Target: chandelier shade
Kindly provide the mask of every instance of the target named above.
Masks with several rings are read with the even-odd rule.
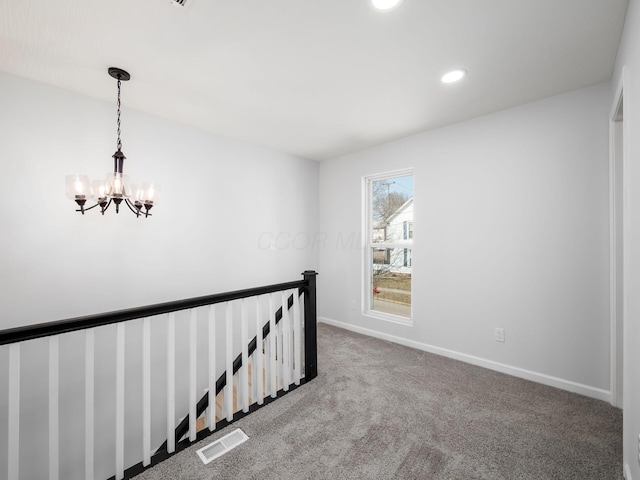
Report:
[[[75,201],[93,199],[93,191],[90,182],[89,177],[85,175],[74,174],[74,175],[66,175],[66,193],[67,197]]]
[[[113,203],[118,214],[122,202],[138,217],[151,217],[150,209],[157,203],[158,187],[152,182],[143,182],[141,186],[130,185],[128,175],[124,174],[124,161],[127,157],[122,153],[121,130],[121,82],[130,80],[129,72],[111,66],[108,70],[109,75],[117,80],[117,137],[116,152],[111,156],[114,160],[114,171],[107,173],[105,180],[95,180],[91,182],[88,176],[83,174],[66,175],[66,195],[78,205],[77,211],[83,215],[87,211],[99,206],[102,216]],[[89,207],[85,207],[87,200],[91,200],[96,203]]]

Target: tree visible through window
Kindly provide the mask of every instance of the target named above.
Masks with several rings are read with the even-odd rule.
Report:
[[[411,318],[411,287],[412,265],[413,223],[413,174],[410,170],[366,178],[367,203],[366,214],[366,230],[367,246],[365,275],[368,301],[365,309],[371,314],[382,313],[381,317],[403,321]]]

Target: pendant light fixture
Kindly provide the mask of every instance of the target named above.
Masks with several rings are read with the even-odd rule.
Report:
[[[114,164],[114,173],[108,173],[105,181],[95,180],[92,184],[86,175],[76,174],[66,176],[66,191],[67,197],[75,201],[79,207],[76,211],[83,213],[99,206],[102,214],[114,203],[117,214],[119,212],[120,206],[123,202],[138,218],[142,215],[146,217],[151,216],[149,212],[157,198],[157,186],[152,183],[144,183],[140,186],[129,185],[128,176],[123,174],[123,163],[126,158],[122,151],[121,132],[121,82],[130,80],[130,74],[119,68],[112,67],[108,69],[109,75],[117,80],[117,151],[113,154]],[[85,209],[86,200],[92,200],[97,203]]]

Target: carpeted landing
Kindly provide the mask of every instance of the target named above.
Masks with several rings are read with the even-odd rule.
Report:
[[[525,480],[542,479],[611,480],[622,479],[622,412],[607,403],[329,326],[321,323],[318,328],[319,354],[319,375],[317,379],[136,477],[137,480],[166,479],[406,479],[444,480]],[[195,451],[236,428],[241,428],[249,437],[248,441],[207,465],[203,465]]]

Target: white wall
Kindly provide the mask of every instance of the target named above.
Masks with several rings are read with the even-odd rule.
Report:
[[[319,313],[325,320],[382,337],[604,399],[609,399],[608,209],[608,113],[610,105],[609,83],[579,90],[321,163],[320,170],[320,229],[327,238],[320,252]],[[413,278],[414,326],[405,326],[367,317],[352,306],[362,304],[362,253],[359,240],[362,222],[362,176],[415,167]],[[506,343],[494,341],[494,327],[505,328]]]
[[[94,210],[83,216],[74,212],[75,203],[64,196],[64,174],[82,172],[101,178],[114,167],[111,156],[115,148],[115,105],[86,98],[5,74],[0,74],[0,130],[2,134],[2,166],[3,187],[0,191],[1,247],[0,267],[6,287],[0,290],[0,328],[15,326],[212,293],[271,282],[297,279],[305,268],[315,268],[316,256],[311,249],[299,248],[273,252],[258,243],[262,233],[274,231],[315,231],[317,222],[317,163],[251,146],[124,108],[122,120],[125,171],[133,181],[154,180],[160,184],[162,197],[150,220],[138,219],[126,212],[108,212],[103,218]],[[126,107],[126,82],[123,86],[123,102]]]
[[[636,0],[630,0],[623,34],[612,81],[613,89],[617,88],[621,80],[623,67],[626,67],[624,90],[624,139],[627,158],[625,158],[625,194],[627,202],[626,222],[627,234],[624,247],[627,285],[626,347],[624,363],[624,397],[623,401],[624,419],[624,461],[627,472],[627,480],[640,480],[640,466],[638,458],[638,436],[640,432],[640,355],[638,339],[640,334],[640,249],[636,246],[640,245],[640,222],[637,217],[640,207],[640,142],[638,142],[638,133],[640,113],[640,3]],[[614,96],[612,89],[611,104]]]
[[[183,125],[127,109],[127,83],[123,84],[122,137],[126,171],[133,181],[154,180],[160,184],[162,196],[150,219],[137,219],[127,211],[108,211],[103,218],[94,210],[83,216],[75,212],[75,203],[65,197],[64,178],[67,173],[85,172],[92,178],[101,177],[114,168],[111,156],[115,149],[115,82],[113,83],[114,103],[103,102],[0,72],[0,135],[2,147],[2,187],[0,191],[0,329],[298,279],[305,269],[317,269],[317,254],[306,234],[317,231],[318,207],[318,163],[216,136]],[[96,430],[98,478],[113,466],[108,439],[113,438],[113,398],[106,386],[113,377],[113,331],[107,329],[97,341],[96,397],[104,414]],[[20,440],[23,449],[34,448],[47,452],[46,369],[44,378],[23,378],[23,426],[38,426]],[[61,398],[61,421],[75,417],[74,431],[61,438],[62,478],[81,478],[81,474],[68,470],[71,457],[82,462],[84,409],[82,395]],[[61,384],[73,385],[80,393],[84,389],[82,337],[61,341]],[[39,363],[46,368],[47,343],[39,340],[24,347],[23,364]],[[47,455],[35,462],[24,454],[21,465],[24,478],[42,478]],[[139,399],[140,376],[132,370],[127,372],[127,406]],[[139,326],[128,329],[127,357],[139,363]],[[0,432],[6,432],[6,391],[0,392]],[[0,435],[0,472],[6,472],[6,435]],[[7,349],[0,346],[0,380],[6,379]],[[266,239],[277,236],[282,239],[273,251]],[[127,427],[139,425],[140,415],[127,419]],[[127,458],[134,458],[140,446],[127,448]],[[163,344],[163,334],[158,331],[154,340]],[[163,431],[154,426],[156,437]],[[298,238],[296,244],[285,239]]]

